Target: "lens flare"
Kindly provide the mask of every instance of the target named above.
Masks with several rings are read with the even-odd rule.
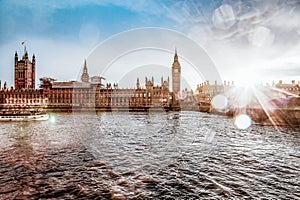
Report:
[[[235,120],[234,122],[237,128],[242,129],[246,129],[250,127],[252,123],[252,121],[250,117],[248,115],[244,114],[242,114],[238,115],[236,118],[235,116]]]
[[[273,32],[268,28],[262,26],[258,26],[254,28],[254,30],[249,33],[248,37],[249,43],[256,47],[262,47],[271,45],[274,41],[275,36]]]
[[[212,143],[213,142],[215,138],[215,134],[216,134],[214,131],[209,129],[209,130],[206,134],[204,140],[208,143]]]
[[[212,21],[215,27],[222,30],[226,30],[233,26],[235,22],[236,21],[234,12],[231,6],[229,5],[226,4],[222,5],[214,11],[212,18]]]
[[[225,98],[225,96],[220,94],[221,95],[215,95],[217,96],[213,97],[212,102],[212,104],[214,108],[222,110],[227,108],[228,104],[228,100],[226,96]]]
[[[53,124],[56,122],[56,119],[54,115],[50,115],[49,117],[49,121],[52,125]]]

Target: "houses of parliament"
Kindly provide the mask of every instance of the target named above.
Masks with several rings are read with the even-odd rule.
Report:
[[[23,56],[19,58],[17,51],[14,57],[14,86],[8,87],[5,81],[2,87],[0,79],[0,109],[16,109],[43,108],[49,111],[60,111],[64,112],[77,111],[110,111],[114,110],[119,111],[147,111],[152,108],[156,109],[161,108],[165,110],[189,110],[210,112],[212,98],[220,93],[224,93],[234,87],[234,83],[230,83],[218,84],[216,81],[213,85],[207,81],[198,85],[195,92],[181,89],[181,67],[176,49],[173,62],[171,69],[172,79],[172,84],[169,78],[165,79],[161,78],[160,85],[154,85],[154,78],[145,78],[145,86],[141,85],[138,77],[136,81],[136,87],[130,89],[120,88],[118,84],[102,83],[103,77],[97,76],[90,77],[86,60],[84,62],[83,69],[80,81],[75,81],[61,82],[51,78],[46,77],[40,78],[40,87],[35,89],[36,81],[36,59],[34,53],[31,60],[25,47]],[[290,84],[284,84],[280,80],[278,84],[273,83],[270,87],[275,88],[290,95],[300,96],[300,85],[294,81]]]
[[[181,67],[178,59],[177,50],[175,50],[174,61],[172,67],[172,93],[170,86],[170,78],[165,79],[161,78],[160,85],[154,85],[154,78],[145,78],[145,86],[141,85],[138,77],[136,81],[136,88],[128,89],[119,88],[117,83],[112,84],[110,83],[103,84],[102,81],[105,78],[98,76],[94,76],[90,77],[86,60],[84,62],[83,70],[80,81],[59,82],[54,79],[45,77],[40,79],[40,87],[35,89],[36,79],[36,59],[34,54],[30,60],[26,48],[23,55],[20,60],[16,51],[14,61],[14,87],[7,87],[6,81],[2,87],[0,80],[0,108],[34,108],[43,107],[50,111],[62,111],[91,110],[95,109],[101,111],[122,110],[145,111],[151,108],[162,108],[166,110],[180,110],[179,100],[176,94],[181,90],[180,85]],[[187,105],[194,105],[195,109],[195,100],[192,93],[188,93],[191,94],[188,99],[192,102],[186,102]]]

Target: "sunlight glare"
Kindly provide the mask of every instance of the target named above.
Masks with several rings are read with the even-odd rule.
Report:
[[[212,102],[213,107],[217,109],[221,109],[222,110],[227,108],[228,104],[227,96],[226,98],[224,95],[220,94],[221,95],[217,95],[213,97]]]
[[[234,122],[237,128],[242,129],[246,129],[250,127],[252,123],[252,121],[250,117],[249,116],[245,114],[241,114],[242,115],[238,115],[236,118],[235,116],[235,120]]]
[[[258,81],[263,79],[261,76],[263,75],[257,71],[258,70],[250,67],[252,66],[246,65],[245,64],[245,68],[237,69],[239,70],[234,70],[235,80],[235,82],[236,86],[243,87],[254,87],[258,82]]]

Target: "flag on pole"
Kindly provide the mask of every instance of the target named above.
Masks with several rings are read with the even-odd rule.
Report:
[[[26,41],[24,41],[21,43],[24,47],[24,54],[27,52],[26,47]]]

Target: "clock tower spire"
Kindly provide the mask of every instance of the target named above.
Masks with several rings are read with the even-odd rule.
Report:
[[[177,50],[175,47],[174,63],[173,61],[172,68],[172,90],[175,95],[179,92],[180,92],[180,80],[181,72],[181,68],[180,64],[178,60]]]
[[[86,60],[85,58],[84,65],[83,72],[81,76],[81,81],[83,82],[87,82],[85,83],[89,82],[89,77],[87,67]]]

